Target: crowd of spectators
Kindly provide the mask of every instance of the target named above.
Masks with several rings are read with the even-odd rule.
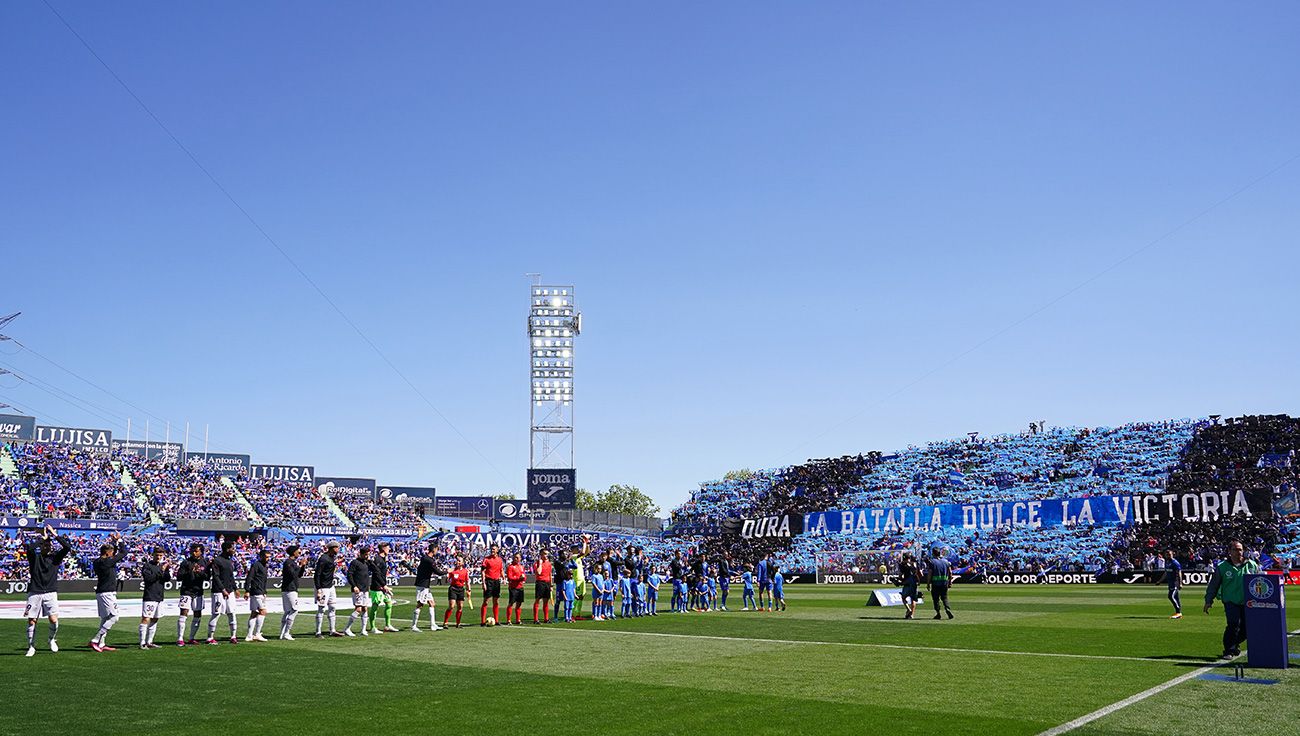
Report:
[[[247,480],[241,478],[236,484],[267,525],[274,526],[297,524],[326,525],[337,525],[341,522],[318,491],[308,483],[297,483],[279,480]]]
[[[180,519],[249,520],[249,509],[237,499],[233,486],[223,483],[221,474],[209,464],[189,464],[182,462],[170,462],[161,458],[147,460],[136,455],[124,454],[121,458],[129,472],[164,522],[173,523]]]
[[[408,505],[376,501],[369,492],[350,493],[336,490],[330,497],[357,526],[390,529],[420,529],[423,523],[423,518],[415,513],[414,507]]]
[[[13,508],[15,513],[27,513],[31,510],[20,506],[21,496],[25,495],[34,500],[37,512],[45,519],[66,519],[89,518],[133,520],[142,518],[144,513],[137,505],[133,494],[123,486],[120,472],[115,468],[109,455],[65,445],[28,443],[11,446],[9,450],[17,468],[18,478],[2,480],[2,495],[7,499],[6,506]]]

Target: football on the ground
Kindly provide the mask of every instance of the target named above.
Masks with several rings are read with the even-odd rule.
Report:
[[[485,620],[488,626],[495,626],[497,623],[495,617],[489,617]]]

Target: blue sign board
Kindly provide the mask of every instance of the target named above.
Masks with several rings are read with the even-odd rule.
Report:
[[[379,501],[385,503],[395,502],[400,503],[404,502],[421,503],[431,506],[436,498],[436,489],[431,487],[412,487],[380,485],[377,491]]]
[[[36,425],[36,421],[34,417],[15,415],[0,414],[0,441],[30,441],[34,439]]]
[[[576,506],[576,473],[573,468],[567,469],[528,469],[526,482],[527,490],[527,501],[532,508],[543,509],[551,508],[572,509]]]
[[[1263,574],[1249,574],[1244,579],[1247,639],[1247,660],[1251,668],[1288,669],[1289,663],[1284,586],[1282,577]]]
[[[494,500],[492,518],[503,521],[536,520],[543,520],[549,517],[549,511],[542,509],[533,509],[528,502],[510,499],[500,500]]]
[[[440,496],[436,497],[434,504],[434,515],[458,518],[483,519],[490,518],[493,506],[491,496]]]

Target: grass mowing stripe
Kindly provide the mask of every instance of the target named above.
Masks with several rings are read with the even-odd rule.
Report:
[[[580,634],[597,633],[637,636],[678,638],[793,645],[806,645],[887,649],[949,653],[957,653],[1082,659],[1131,661],[1171,665],[1201,664],[1200,662],[1147,658],[1118,655],[1099,655],[999,650],[904,645],[896,644],[799,640],[683,634],[671,633],[592,629],[594,628],[572,629],[546,628],[547,632]]]
[[[1124,699],[1111,704],[1068,722],[1042,732],[1037,736],[1058,736],[1097,720],[1117,711],[1156,695],[1180,684],[1199,677],[1217,668],[1234,662],[1244,656],[1244,652],[1235,657],[1208,665],[1184,674]],[[1288,637],[1300,634],[1300,630],[1288,633]]]

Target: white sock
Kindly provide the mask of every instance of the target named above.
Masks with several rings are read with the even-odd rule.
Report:
[[[56,640],[59,627],[59,622],[50,622],[48,627],[49,631],[49,639],[52,643]]]
[[[201,621],[199,615],[196,613],[192,621],[190,628],[190,634],[189,638],[193,641],[196,637],[201,625]]]
[[[247,629],[246,638],[251,638],[255,635],[257,618],[256,616],[250,616]]]
[[[178,618],[177,629],[177,634],[178,640],[183,640],[185,637],[185,628],[188,617],[183,615]]]
[[[328,618],[331,632],[336,631],[336,613],[335,609],[329,609],[328,614]]]
[[[157,621],[153,621],[148,625],[147,636],[147,644],[153,644],[156,633],[157,627]]]
[[[208,625],[208,639],[215,639],[215,633],[217,626],[217,615],[213,614],[210,618]]]
[[[35,633],[36,628],[35,623],[29,623],[27,629],[27,638],[29,647],[34,647]]]
[[[357,617],[355,610],[349,617],[347,625],[345,630],[350,632]]]
[[[412,627],[418,627],[419,615],[419,608],[416,608],[413,613],[412,620]]]
[[[138,625],[139,639],[139,643],[142,647],[148,643],[147,634],[148,624],[142,623]]]
[[[322,634],[322,627],[324,619],[324,613],[323,609],[318,609],[315,619],[315,634]]]

